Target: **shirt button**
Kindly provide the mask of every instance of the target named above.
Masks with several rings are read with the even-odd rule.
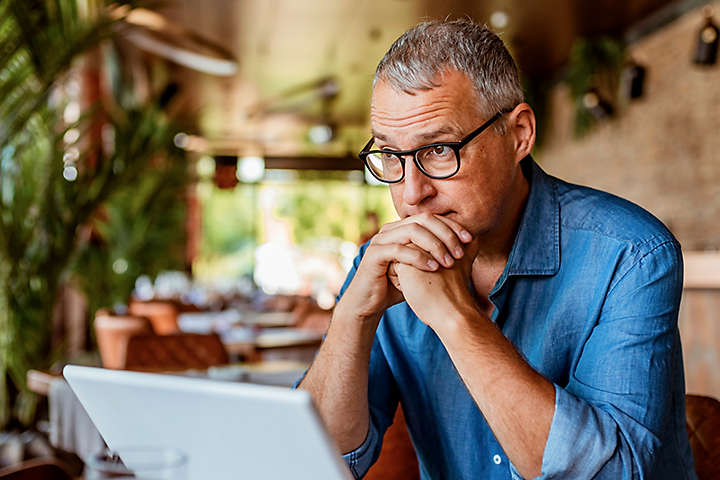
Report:
[[[501,464],[502,460],[500,456],[497,454],[493,456],[493,462],[497,465]]]

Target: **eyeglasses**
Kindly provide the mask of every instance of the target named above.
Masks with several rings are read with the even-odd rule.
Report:
[[[383,183],[397,183],[403,180],[405,173],[405,156],[412,155],[415,164],[422,173],[433,179],[446,179],[456,174],[460,168],[460,150],[476,137],[488,128],[506,112],[502,111],[497,113],[482,125],[458,142],[439,142],[404,151],[380,150],[369,150],[373,145],[375,141],[372,137],[359,154],[360,158],[374,177]]]

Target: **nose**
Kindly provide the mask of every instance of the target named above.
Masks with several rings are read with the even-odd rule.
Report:
[[[411,157],[406,157],[405,167],[405,175],[401,185],[403,189],[403,199],[405,204],[409,206],[416,206],[421,205],[427,199],[432,197],[435,193],[435,188],[433,184],[433,180],[421,172]]]

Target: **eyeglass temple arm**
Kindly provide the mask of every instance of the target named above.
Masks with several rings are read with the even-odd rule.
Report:
[[[459,143],[458,147],[461,148],[474,139],[478,135],[484,131],[505,113],[505,111],[499,111],[479,127],[467,136]]]
[[[374,137],[371,137],[367,144],[363,147],[360,153],[362,154],[363,153],[367,152],[374,142]]]

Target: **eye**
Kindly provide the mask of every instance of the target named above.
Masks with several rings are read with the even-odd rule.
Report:
[[[430,152],[430,156],[436,159],[444,159],[452,155],[452,150],[450,147],[443,145],[439,145],[432,147]]]

